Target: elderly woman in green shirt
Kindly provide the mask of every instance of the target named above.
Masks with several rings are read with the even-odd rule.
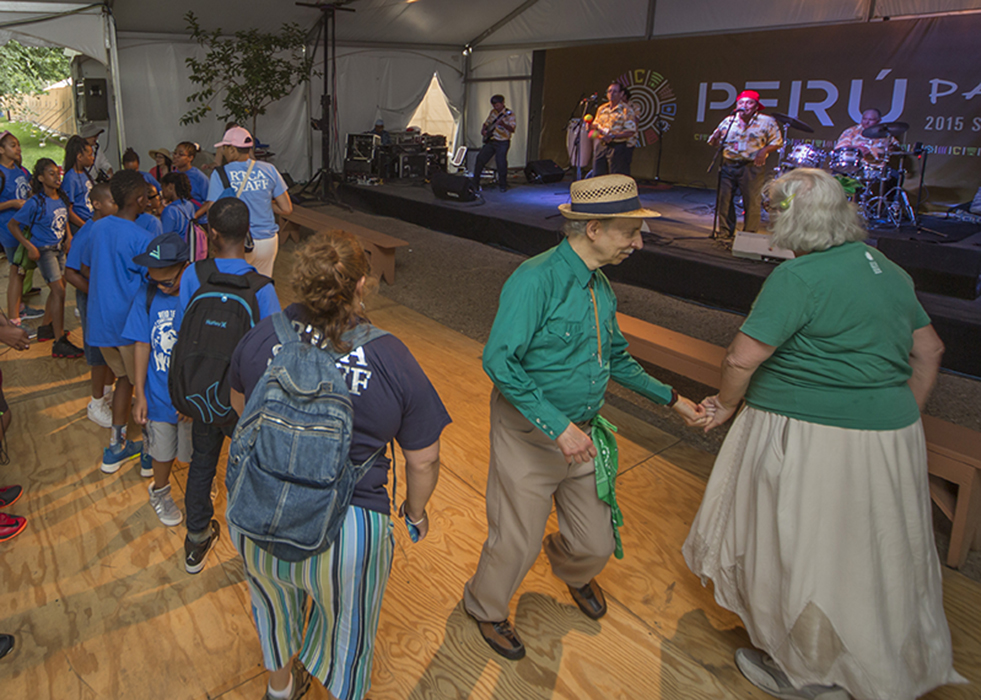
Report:
[[[964,681],[952,668],[951,639],[942,604],[941,571],[933,536],[924,436],[920,416],[938,372],[943,346],[917,299],[909,275],[864,242],[866,231],[837,181],[821,170],[797,169],[774,182],[770,199],[776,210],[772,245],[795,251],[798,256],[773,270],[726,355],[720,392],[702,401],[713,417],[706,430],[722,425],[745,402],[721,449],[683,552],[690,568],[704,580],[713,579],[716,602],[740,615],[756,649],[738,649],[735,663],[756,686],[779,698],[912,700],[939,685]]]

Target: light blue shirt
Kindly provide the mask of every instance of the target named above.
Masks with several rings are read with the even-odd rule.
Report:
[[[224,166],[232,189],[237,191],[244,178],[251,161],[254,165],[239,198],[248,206],[250,214],[250,229],[254,240],[272,239],[279,231],[272,208],[272,199],[281,195],[288,190],[285,182],[275,166],[265,162],[247,160],[238,162],[229,163]],[[215,202],[225,189],[217,169],[211,175],[207,197],[208,201]]]

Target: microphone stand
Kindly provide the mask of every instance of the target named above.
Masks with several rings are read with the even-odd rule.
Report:
[[[727,142],[728,135],[739,114],[739,110],[734,110],[731,114],[731,118],[724,135],[706,173],[709,174],[718,163],[719,169],[717,180],[716,197],[714,209],[713,224],[711,235],[713,239],[717,238],[719,217],[719,208],[721,192],[721,181],[722,177],[721,168],[721,164],[724,148]]]
[[[575,181],[582,180],[581,151],[581,140],[583,128],[585,124],[584,118],[587,112],[591,100],[583,94],[579,102],[570,115],[570,121],[577,120],[576,129],[576,134],[573,148],[575,167]],[[581,113],[578,117],[576,114],[581,108]]]
[[[658,134],[658,151],[656,165],[655,183],[660,184],[660,174],[663,145],[663,138],[664,132],[662,129],[662,123],[659,119],[655,119],[653,127]]]

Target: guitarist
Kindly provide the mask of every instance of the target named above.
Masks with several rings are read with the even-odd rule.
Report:
[[[505,107],[504,97],[498,93],[490,98],[492,108],[481,129],[481,134],[483,138],[483,145],[476,159],[474,170],[474,186],[476,190],[480,191],[480,176],[484,167],[492,157],[496,158],[497,175],[500,192],[507,192],[507,156],[512,135],[516,128],[516,119],[513,112]]]

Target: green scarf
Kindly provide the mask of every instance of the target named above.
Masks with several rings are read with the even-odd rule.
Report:
[[[599,499],[610,506],[615,544],[615,550],[614,554],[617,559],[623,559],[623,548],[618,528],[623,525],[623,515],[616,501],[615,488],[616,477],[618,472],[618,449],[614,434],[617,430],[616,426],[598,414],[591,420],[592,432],[592,439],[597,451],[597,455],[594,461],[597,486],[597,492]]]

